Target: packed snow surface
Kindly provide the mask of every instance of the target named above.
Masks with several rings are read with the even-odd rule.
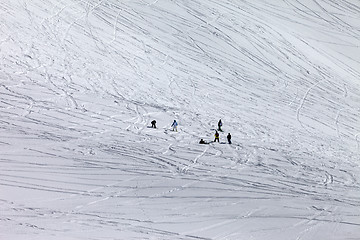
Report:
[[[293,240],[360,240],[360,0],[354,0],[237,0],[137,0],[131,1],[101,0],[0,0],[0,239],[4,240],[175,239]],[[223,123],[224,132],[220,132],[220,143],[212,143],[219,118]],[[179,124],[177,133],[169,127],[175,118]],[[233,144],[227,144],[226,136],[230,132]],[[150,121],[157,120],[157,128],[150,128]],[[210,144],[198,144],[201,137]]]

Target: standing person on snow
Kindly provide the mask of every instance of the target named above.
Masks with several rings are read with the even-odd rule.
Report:
[[[175,119],[171,126],[171,127],[174,129],[172,130],[177,132],[177,128],[178,124],[176,121]]]
[[[222,123],[221,118],[218,123],[218,131],[222,131],[221,126],[222,128]]]
[[[156,128],[156,120],[154,120],[151,122],[152,128]]]
[[[232,134],[228,133],[227,138],[229,144],[231,144],[231,135]]]
[[[214,136],[215,136],[214,142],[218,141],[219,143],[219,135],[218,131],[216,131]]]

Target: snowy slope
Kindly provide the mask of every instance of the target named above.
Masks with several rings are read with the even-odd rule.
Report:
[[[222,0],[216,1],[147,1],[2,0],[0,6],[0,239],[247,239],[261,240],[360,239],[360,115],[360,2],[323,0],[243,1]],[[201,137],[211,142],[219,118],[224,124],[221,143],[225,143],[228,131],[233,135],[233,144],[197,144]],[[179,132],[172,132],[169,127],[175,118],[179,123]],[[153,119],[157,120],[158,129],[148,128]]]

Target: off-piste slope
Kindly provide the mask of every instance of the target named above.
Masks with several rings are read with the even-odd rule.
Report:
[[[8,1],[0,2],[0,108],[1,112],[0,157],[0,199],[1,205],[0,238],[9,239],[317,239],[355,239],[359,237],[359,173],[360,123],[359,110],[360,94],[359,73],[360,3],[351,1],[248,1],[52,1]],[[225,122],[220,144],[198,145],[200,138],[211,141],[219,118]],[[171,132],[170,125],[175,118],[179,123],[179,132]],[[233,135],[233,145],[223,144],[228,131]],[[148,128],[152,119],[157,119],[158,129]]]

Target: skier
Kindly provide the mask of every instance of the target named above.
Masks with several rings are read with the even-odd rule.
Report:
[[[152,128],[156,128],[156,120],[153,120],[151,123],[152,127],[151,125]]]
[[[227,138],[229,144],[231,144],[231,135],[232,134],[228,133]]]
[[[176,121],[175,119],[171,126],[171,127],[174,129],[172,130],[177,132],[177,128],[178,124]]]
[[[219,143],[219,135],[218,131],[216,131],[214,136],[215,136],[214,142],[218,141]]]
[[[218,123],[218,131],[222,131],[221,126],[222,128],[222,123],[221,118]]]

